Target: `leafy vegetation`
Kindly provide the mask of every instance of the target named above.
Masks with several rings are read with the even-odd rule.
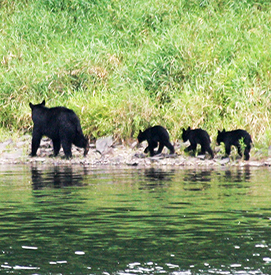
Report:
[[[270,109],[271,73],[271,4],[269,0],[246,0],[242,1],[228,0],[133,0],[129,1],[119,0],[39,0],[1,0],[0,5],[0,82],[0,119],[1,134],[8,131],[24,133],[31,131],[32,124],[29,103],[38,103],[45,99],[49,107],[61,105],[74,109],[81,119],[83,130],[94,138],[109,134],[124,139],[137,136],[138,131],[151,125],[160,124],[168,128],[173,140],[180,138],[182,127],[201,127],[208,131],[214,141],[218,130],[224,128],[228,130],[243,128],[251,133],[255,146],[264,147],[271,145]]]

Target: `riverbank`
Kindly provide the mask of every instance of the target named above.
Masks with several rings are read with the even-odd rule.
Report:
[[[147,143],[143,143],[138,146],[136,140],[132,140],[125,144],[113,140],[112,137],[101,138],[94,143],[91,143],[89,152],[87,156],[83,158],[83,150],[74,146],[72,147],[73,158],[69,160],[65,160],[62,148],[58,157],[52,157],[53,150],[51,140],[47,138],[43,138],[38,153],[38,157],[30,157],[31,135],[25,135],[15,140],[9,139],[0,143],[0,165],[9,164],[29,164],[65,165],[70,164],[74,165],[95,166],[135,166],[144,167],[159,166],[182,167],[204,167],[235,166],[251,166],[256,167],[267,166],[271,166],[271,157],[267,157],[259,152],[252,152],[250,161],[244,161],[238,157],[233,153],[230,158],[222,158],[222,154],[218,152],[214,159],[210,159],[208,155],[204,157],[200,156],[196,157],[186,155],[183,151],[186,144],[182,143],[175,143],[176,154],[170,156],[165,149],[162,154],[150,157],[143,153]]]

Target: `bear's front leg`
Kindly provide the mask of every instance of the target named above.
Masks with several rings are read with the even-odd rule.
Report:
[[[147,146],[144,151],[144,152],[146,155],[149,151],[149,146]]]
[[[226,144],[225,147],[226,156],[227,158],[230,154],[231,150],[231,145],[230,144]]]
[[[56,157],[58,154],[60,150],[61,144],[60,140],[58,139],[54,140],[53,139],[53,144],[54,156]]]
[[[72,151],[71,153],[72,143],[67,140],[62,140],[61,142],[64,152],[66,159],[68,159],[72,157]]]
[[[192,144],[186,148],[185,149],[184,151],[187,152],[192,151],[194,156],[195,156],[196,150],[196,145]]]
[[[155,155],[154,148],[156,148],[158,145],[159,144],[155,141],[151,141],[153,140],[149,141],[148,142],[148,147],[146,149],[145,148],[145,152],[146,150],[148,148],[149,153],[150,151],[150,156],[154,156]]]

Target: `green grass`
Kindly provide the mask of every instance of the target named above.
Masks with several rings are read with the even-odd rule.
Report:
[[[271,79],[271,4],[269,0],[252,1],[214,0],[154,0],[111,0],[88,1],[84,0],[16,0],[1,0],[0,5],[0,118],[0,136],[5,137],[5,132],[31,133],[32,125],[29,102],[38,103],[45,99],[49,107],[61,105],[74,109],[80,118],[84,133],[95,138],[112,133],[118,138],[125,139],[137,136],[139,129],[143,130],[150,125],[161,124],[169,130],[172,140],[179,139],[183,127],[201,127],[208,131],[214,141],[218,130],[242,128],[251,133],[255,146],[264,147],[271,145],[270,103]]]

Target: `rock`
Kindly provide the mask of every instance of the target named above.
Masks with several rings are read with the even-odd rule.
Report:
[[[131,148],[134,149],[138,144],[138,142],[136,141],[131,144]]]
[[[11,139],[8,140],[1,143],[0,144],[0,152],[4,151],[8,145],[12,144],[13,142],[13,140]]]
[[[230,158],[226,157],[228,158],[224,158],[219,161],[220,164],[223,165],[224,165],[230,162]]]
[[[163,154],[157,154],[149,158],[153,161],[163,159],[164,159],[164,158]]]
[[[19,148],[25,147],[28,143],[26,142],[28,141],[20,141],[16,143],[16,147]]]
[[[197,158],[201,160],[203,160],[207,157],[204,155],[197,155]]]
[[[44,162],[47,160],[45,158],[39,157],[33,157],[35,158],[31,158],[30,161],[31,162]]]
[[[135,152],[134,157],[139,158],[146,158],[146,155],[143,153],[136,153]]]
[[[131,161],[129,162],[130,161],[126,162],[126,165],[131,166],[138,166],[139,163],[135,161]]]
[[[245,161],[244,164],[244,166],[249,165],[255,167],[259,167],[264,165],[265,164],[259,161]]]
[[[108,137],[100,138],[96,141],[96,150],[101,154],[105,154],[108,150],[113,144],[113,137],[111,136]]]
[[[167,158],[178,158],[179,156],[179,155],[175,153],[173,154],[168,154],[164,156]]]

